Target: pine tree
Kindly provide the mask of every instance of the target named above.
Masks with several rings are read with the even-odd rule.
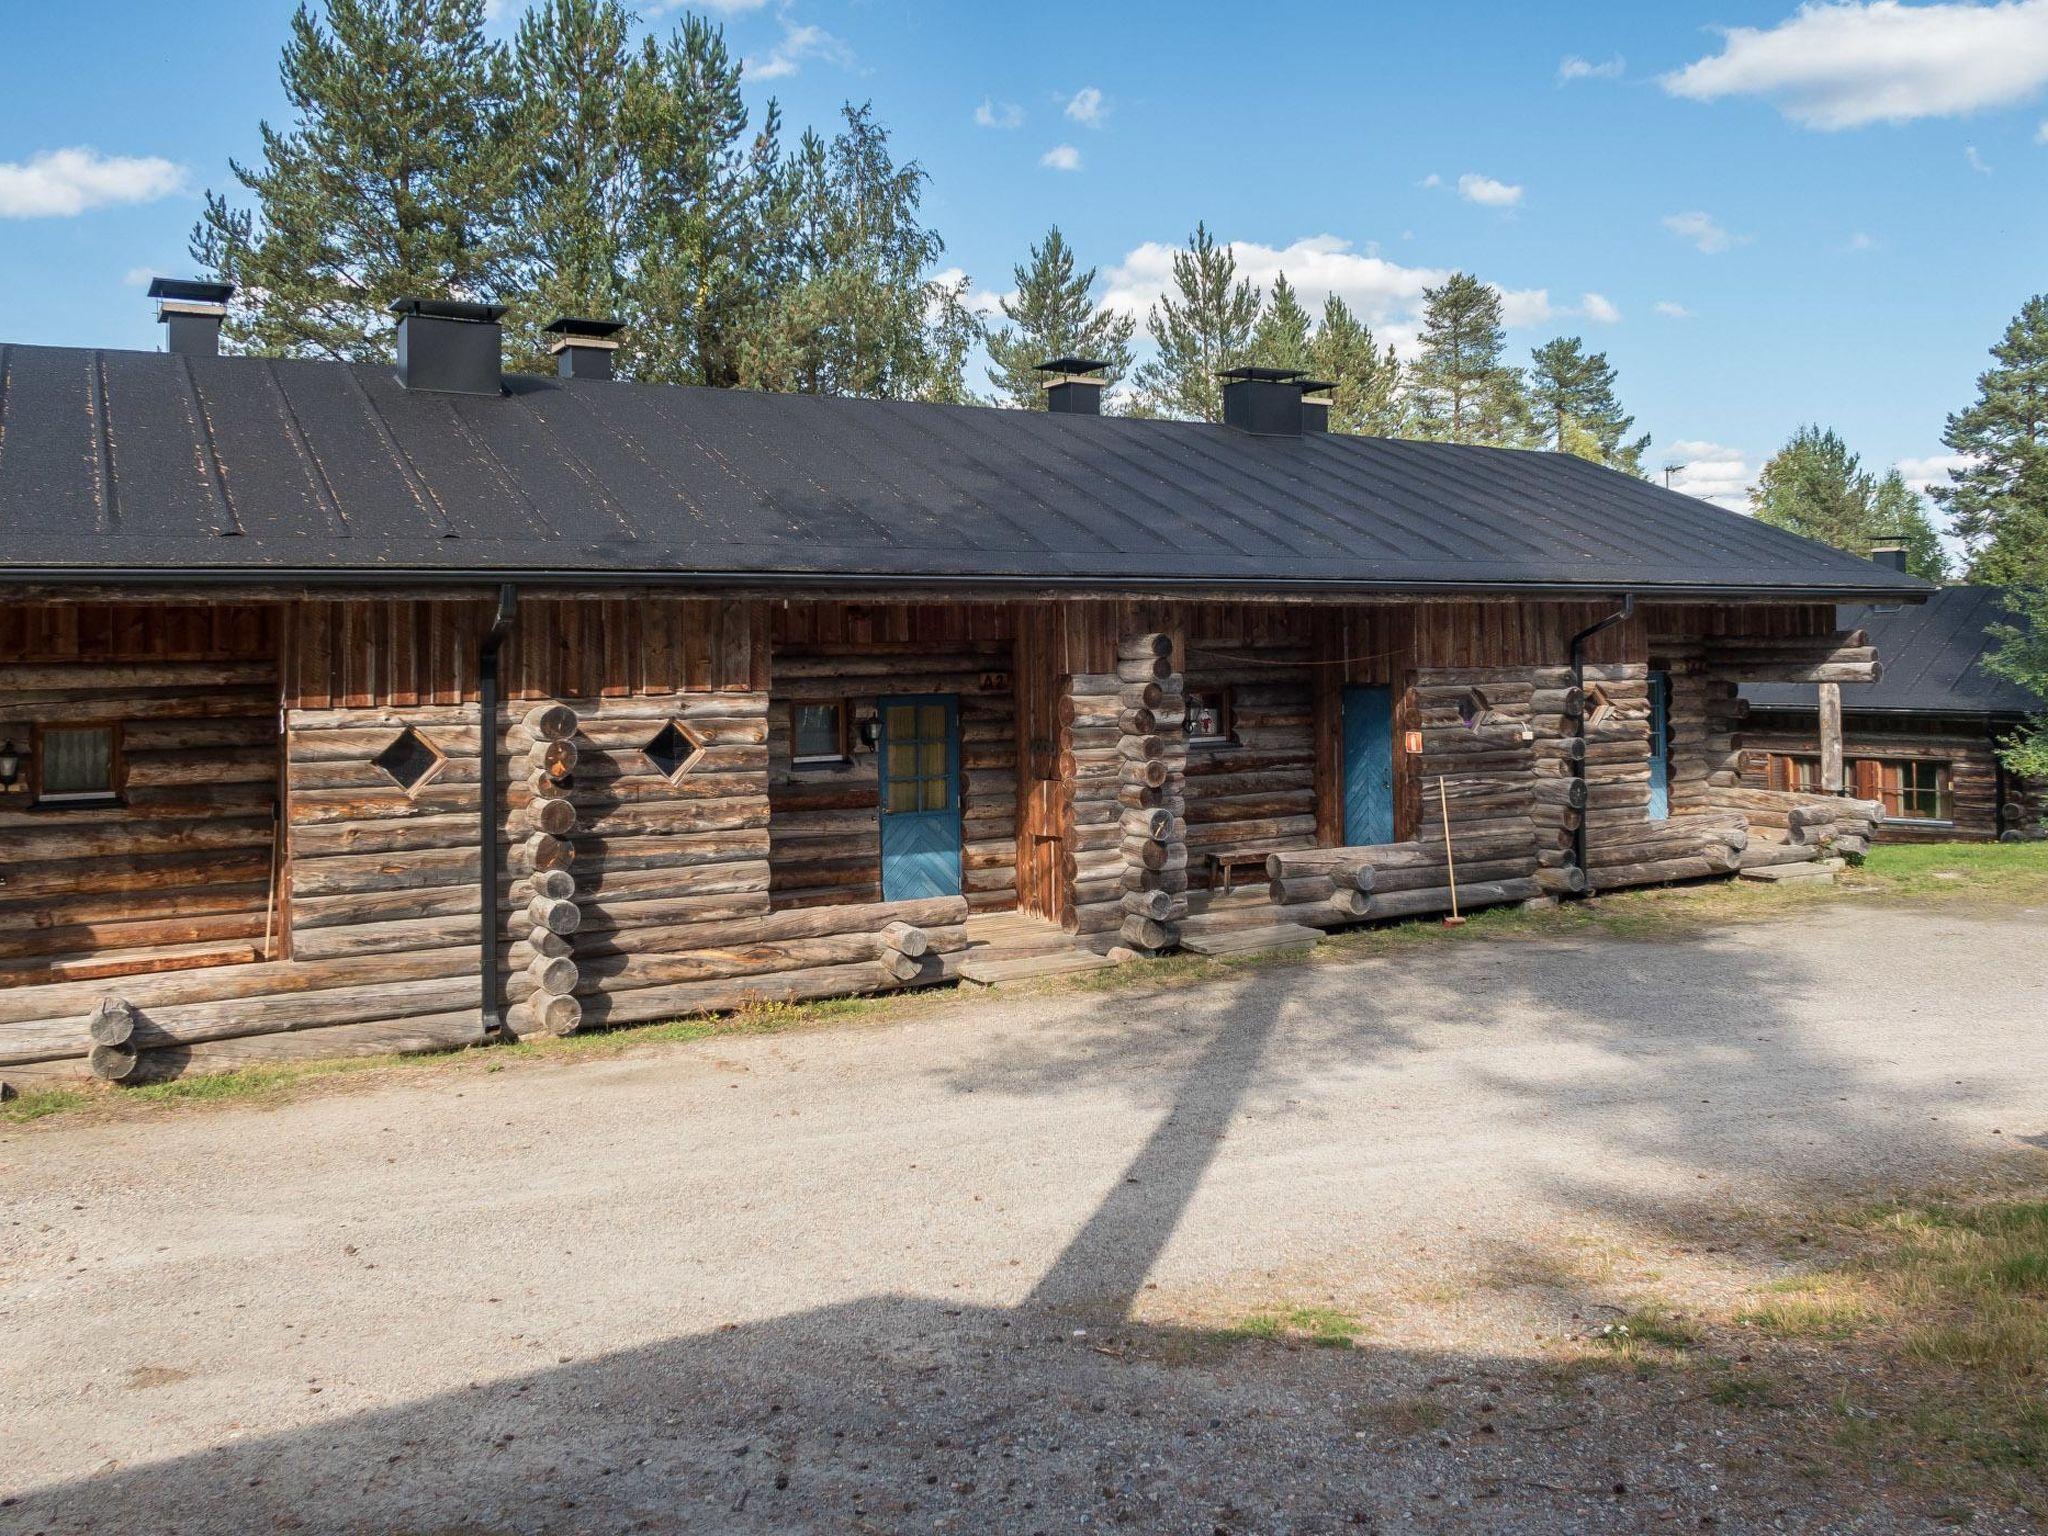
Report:
[[[926,173],[915,161],[897,165],[869,105],[842,108],[843,130],[829,142],[808,131],[781,176],[768,219],[775,251],[774,293],[767,324],[747,340],[742,378],[755,387],[869,397],[954,400],[968,399],[962,376],[965,358],[978,326],[965,301],[964,284],[947,289],[928,275],[945,246],[937,233],[921,224],[919,213]]]
[[[1215,422],[1221,420],[1221,386],[1217,373],[1244,364],[1259,311],[1259,296],[1251,282],[1237,279],[1235,258],[1227,247],[1218,246],[1204,225],[1199,223],[1186,248],[1172,259],[1173,289],[1151,309],[1148,327],[1157,347],[1157,355],[1138,370],[1139,408],[1149,414]]]
[[[638,378],[728,387],[741,383],[748,349],[767,327],[777,287],[788,275],[777,270],[772,223],[780,191],[779,108],[770,100],[755,131],[741,93],[741,65],[728,51],[719,28],[691,14],[667,40],[645,39],[630,77],[622,124],[633,161],[636,192],[626,233],[632,271],[625,317],[630,321],[627,358]]]
[[[1580,337],[1559,337],[1533,350],[1527,393],[1543,445],[1640,475],[1642,455],[1651,442],[1648,435],[1627,439],[1635,419],[1623,412],[1615,393],[1616,372],[1603,353],[1586,353]]]
[[[1254,327],[1249,348],[1249,361],[1253,366],[1307,372],[1311,366],[1311,318],[1282,271],[1277,274],[1268,299]]]
[[[2009,584],[2048,578],[2048,294],[2029,298],[1992,351],[1995,365],[1979,376],[1977,402],[1947,418],[1943,441],[1953,451],[1970,457],[1970,465],[1951,474],[1951,484],[1933,488],[1932,495],[1948,512],[1950,529],[1966,544],[1972,581]]]
[[[2010,770],[2023,777],[2048,781],[2048,582],[2036,581],[2008,589],[2006,601],[2014,622],[1991,627],[1996,647],[1986,658],[1987,667],[2030,690],[2041,704],[2023,728],[2002,746],[2000,756]]]
[[[1073,253],[1055,224],[1041,243],[1031,246],[1029,260],[1013,269],[1016,293],[999,301],[1007,324],[986,339],[992,365],[989,375],[1001,401],[1023,409],[1044,409],[1043,377],[1035,370],[1040,362],[1071,355],[1108,363],[1100,378],[1112,389],[1131,369],[1135,319],[1096,307],[1090,296],[1097,274],[1093,267],[1077,273]]]
[[[262,161],[256,168],[230,163],[235,178],[256,201],[253,209],[236,208],[225,195],[210,191],[190,242],[194,260],[239,290],[226,335],[235,350],[359,361],[390,356],[393,331],[388,307],[400,297],[491,297],[506,284],[509,241],[505,228],[515,168],[509,119],[510,73],[505,51],[483,36],[484,0],[326,0],[324,21],[303,3],[294,14],[281,64],[282,85],[297,119],[288,131],[261,125]]]
[[[558,315],[611,317],[623,314],[633,265],[629,245],[638,193],[636,157],[630,152],[626,119],[636,64],[628,37],[632,16],[615,0],[545,0],[521,18],[513,49],[516,94],[512,118],[520,151],[510,226],[517,240],[517,288],[499,295],[510,302],[508,355],[513,366],[541,370],[549,366],[539,328]]]
[[[1860,459],[1834,431],[1804,426],[1765,465],[1752,492],[1753,511],[1761,521],[1859,555],[1867,555],[1875,545],[1895,539],[1905,542],[1909,572],[1933,580],[1944,579],[1946,562],[1938,537],[1917,496],[1896,469],[1881,478],[1864,471]]]
[[[1408,367],[1408,388],[1418,436],[1431,440],[1499,446],[1524,446],[1532,440],[1532,430],[1520,372],[1502,362],[1505,345],[1500,294],[1470,274],[1453,273],[1443,284],[1424,290],[1425,310],[1419,357]]]
[[[1311,343],[1309,368],[1318,378],[1334,384],[1329,428],[1335,432],[1386,436],[1399,435],[1406,425],[1401,392],[1402,370],[1391,346],[1380,350],[1369,327],[1358,319],[1338,295],[1327,296],[1321,320]]]

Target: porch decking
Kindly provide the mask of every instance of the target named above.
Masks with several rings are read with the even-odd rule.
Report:
[[[963,982],[983,986],[1097,970],[1111,966],[1106,943],[1066,934],[1056,923],[1014,910],[977,914],[967,922],[968,947],[958,975]]]
[[[1275,910],[1263,883],[1224,894],[1191,893],[1188,914],[1182,925],[1181,947],[1192,952],[1213,957],[1309,950],[1321,941],[1323,934],[1319,929],[1296,923],[1275,920]]]

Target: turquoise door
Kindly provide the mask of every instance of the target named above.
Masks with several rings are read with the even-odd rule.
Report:
[[[880,700],[879,774],[882,899],[892,901],[957,895],[962,888],[962,824],[960,808],[957,699],[951,695],[888,696]]]
[[[1650,718],[1650,777],[1648,819],[1655,821],[1668,820],[1670,815],[1669,673],[1651,672],[1649,676]]]
[[[1342,691],[1342,725],[1344,816],[1344,845],[1369,846],[1394,842],[1395,834],[1392,697],[1386,686],[1349,686]]]

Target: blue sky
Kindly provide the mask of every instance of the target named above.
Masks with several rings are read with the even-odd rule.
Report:
[[[1010,268],[1052,221],[1103,275],[1103,296],[1141,309],[1158,290],[1167,254],[1202,217],[1258,276],[1281,267],[1312,298],[1335,286],[1394,341],[1412,334],[1421,283],[1457,267],[1473,270],[1506,292],[1517,353],[1561,332],[1580,332],[1618,364],[1625,401],[1655,438],[1651,463],[1686,462],[1679,486],[1733,500],[1767,453],[1805,420],[1836,426],[1870,463],[1931,470],[1945,413],[1967,402],[1987,349],[2026,296],[2048,288],[2048,0],[1961,3],[1437,4],[922,4],[907,0],[725,0],[709,6],[751,67],[751,95],[779,97],[789,123],[827,125],[843,99],[871,99],[903,154],[929,170],[928,216],[948,241],[946,260],[991,295],[1010,287]],[[260,118],[283,119],[276,63],[290,8],[279,0],[17,0],[0,8],[0,340],[143,348],[158,342],[141,286],[150,272],[186,273],[184,241],[204,188],[226,186],[228,158],[254,156]],[[519,0],[498,0],[496,27],[508,29]]]

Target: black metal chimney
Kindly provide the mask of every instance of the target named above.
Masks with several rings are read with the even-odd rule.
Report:
[[[1303,432],[1328,432],[1330,411],[1336,386],[1333,382],[1308,379],[1302,379],[1298,386],[1301,391],[1301,416]]]
[[[157,320],[166,326],[166,343],[168,352],[192,356],[218,356],[221,327],[235,286],[227,283],[157,277],[151,280],[147,296],[157,301]]]
[[[1106,362],[1073,356],[1064,356],[1036,364],[1036,370],[1047,376],[1043,384],[1048,412],[1058,414],[1100,415],[1105,380],[1098,376],[1109,366]]]
[[[613,355],[620,344],[615,338],[625,327],[623,322],[606,319],[561,316],[543,328],[543,333],[556,337],[549,350],[556,357],[558,375],[565,378],[609,380],[613,377]]]
[[[392,310],[398,317],[396,378],[409,390],[496,396],[502,393],[501,320],[507,306],[489,303],[407,298],[393,303]]]
[[[1895,536],[1874,544],[1870,551],[1870,557],[1873,562],[1888,569],[1903,573],[1907,571],[1908,552],[1902,539]]]
[[[1304,424],[1302,371],[1256,367],[1242,367],[1222,371],[1224,420],[1227,426],[1255,435],[1300,437]]]

